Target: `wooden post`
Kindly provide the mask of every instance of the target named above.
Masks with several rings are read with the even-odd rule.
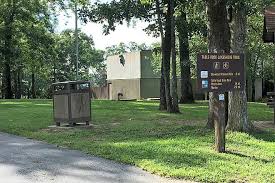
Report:
[[[215,135],[215,147],[216,151],[221,153],[225,152],[225,107],[224,94],[219,94],[215,92],[214,93],[214,117]]]

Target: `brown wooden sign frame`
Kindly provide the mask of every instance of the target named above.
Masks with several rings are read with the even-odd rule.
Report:
[[[197,67],[197,72],[198,90],[206,92],[215,92],[222,93],[230,91],[243,91],[245,88],[245,67],[244,54],[238,54],[232,53],[228,54],[208,53],[198,54]]]

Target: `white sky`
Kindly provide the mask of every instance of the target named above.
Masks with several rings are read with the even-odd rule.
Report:
[[[105,48],[109,46],[116,45],[122,42],[126,43],[126,44],[132,41],[137,43],[139,44],[146,43],[147,45],[151,45],[152,43],[160,41],[159,40],[159,39],[149,36],[142,30],[148,25],[144,22],[138,21],[135,27],[127,27],[127,25],[121,25],[117,26],[116,30],[108,35],[107,36],[103,35],[102,26],[101,24],[97,24],[93,23],[84,24],[79,21],[78,26],[81,30],[87,34],[92,36],[94,40],[96,48],[104,50]],[[63,14],[58,17],[59,23],[58,28],[58,32],[61,32],[62,30],[70,28],[70,29],[74,29],[75,23],[74,15],[72,12],[68,14],[71,16],[69,18],[67,17]]]

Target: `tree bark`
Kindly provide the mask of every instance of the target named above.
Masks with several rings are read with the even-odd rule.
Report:
[[[171,53],[172,71],[172,108],[172,112],[175,113],[179,113],[178,97],[177,90],[177,81],[176,64],[176,50],[175,33],[175,18],[174,14],[175,2],[174,0],[170,0],[170,4],[171,8],[170,7],[171,29]]]
[[[206,2],[207,6],[208,24],[208,47],[209,53],[230,53],[230,32],[228,18],[227,20],[226,0],[207,0]],[[214,110],[213,106],[216,101],[214,100],[216,100],[212,92],[210,92],[209,95],[209,111],[208,118],[207,127],[212,128],[214,128]],[[226,103],[225,106],[226,108]]]
[[[10,60],[7,56],[5,59],[4,67],[3,78],[3,84],[4,98],[7,99],[12,99],[13,97],[11,83],[11,75]]]
[[[167,13],[165,19],[166,19],[165,26],[165,34],[162,51],[163,61],[163,69],[165,85],[166,103],[167,108],[167,112],[172,112],[172,101],[170,93],[170,66],[171,48],[171,24],[170,3],[168,3],[168,8]]]
[[[4,24],[4,46],[3,55],[4,59],[3,74],[3,84],[4,98],[9,99],[13,98],[12,88],[11,81],[11,68],[12,48],[12,40],[13,36],[12,31],[12,26],[14,21],[15,11],[15,5],[13,1],[8,1],[8,5],[11,9],[10,13],[6,16],[5,15]]]
[[[11,99],[13,95],[12,93],[11,78],[11,65],[10,67],[12,54],[11,52],[12,36],[11,30],[12,32],[12,27],[11,23],[13,22],[5,22],[5,27],[4,46],[4,50],[3,54],[4,60],[4,64],[3,69],[4,67],[3,74],[3,83],[4,97],[7,99]],[[10,21],[12,20],[8,20],[6,21]]]
[[[167,110],[166,98],[165,87],[165,83],[164,66],[164,59],[163,55],[162,55],[161,62],[161,71],[160,88],[160,101],[159,110]],[[164,35],[163,26],[161,18],[160,4],[159,0],[156,0],[156,10],[158,18],[158,23],[161,39],[161,49],[163,50],[164,47]],[[162,50],[162,53],[164,52]]]
[[[12,73],[15,75],[13,75],[14,79],[13,78],[14,82],[14,91],[15,97],[17,100],[18,86],[18,72],[16,71]]]
[[[177,20],[177,26],[179,41],[180,62],[181,78],[181,92],[180,103],[193,103],[194,101],[192,85],[191,80],[191,70],[190,66],[191,66],[189,55],[189,45],[188,30],[186,13],[182,9],[181,14]]]
[[[31,77],[31,84],[32,82],[31,89],[31,94],[32,92],[31,96],[32,94],[32,99],[35,99],[36,98],[35,85],[35,76],[34,72],[32,72]]]
[[[238,131],[243,131],[247,132],[251,130],[253,125],[249,122],[248,118],[247,109],[247,98],[246,91],[244,88],[244,91],[239,91],[229,92],[229,102],[228,109],[229,107],[227,130]],[[245,41],[246,33],[247,17],[244,7],[243,3],[239,3],[234,9],[232,19],[233,20],[231,25],[232,33],[232,52],[235,53],[244,53],[245,51]],[[245,85],[246,87],[246,83],[244,83]]]
[[[15,95],[16,99],[20,99],[22,95],[22,85],[21,72],[21,68],[18,68],[18,69],[15,80],[16,80],[16,90],[15,94],[16,93]]]

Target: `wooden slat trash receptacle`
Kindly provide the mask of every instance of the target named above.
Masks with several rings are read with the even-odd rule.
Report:
[[[72,126],[78,123],[86,123],[86,125],[89,125],[91,120],[91,107],[90,86],[90,82],[82,81],[69,81],[65,82],[59,82],[53,84],[53,105],[54,121],[58,127],[62,123],[67,123]]]

